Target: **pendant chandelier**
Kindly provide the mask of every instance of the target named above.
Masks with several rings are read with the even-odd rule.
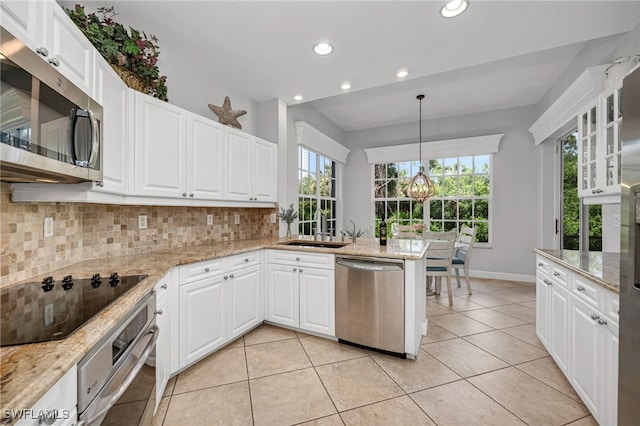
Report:
[[[419,110],[419,149],[420,169],[418,173],[410,180],[408,188],[408,194],[415,202],[422,203],[431,197],[435,195],[435,187],[433,183],[424,172],[424,164],[422,160],[421,146],[422,142],[422,101],[426,95],[417,95],[420,105]]]

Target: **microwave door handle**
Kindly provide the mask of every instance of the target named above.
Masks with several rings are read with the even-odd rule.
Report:
[[[67,141],[68,143],[68,151],[71,158],[71,163],[76,166],[77,162],[77,157],[75,149],[75,133],[76,125],[79,114],[79,108],[76,107],[72,110],[69,118],[68,135]]]
[[[121,381],[113,394],[102,396],[101,394],[104,390],[99,393],[96,398],[104,397],[104,401],[101,403],[102,407],[89,419],[85,421],[87,425],[92,425],[98,419],[109,411],[112,407],[124,393],[133,381],[147,360],[148,356],[154,348],[159,334],[159,329],[156,324],[148,328],[145,335],[150,334],[152,335],[150,340],[134,366],[126,377],[123,378],[119,376],[124,372],[124,365],[110,378],[105,388],[115,381]]]
[[[100,147],[99,138],[99,126],[94,114],[92,110],[87,110],[91,125],[91,153],[88,160],[88,166],[91,168],[95,168],[97,161],[99,157],[99,145]]]

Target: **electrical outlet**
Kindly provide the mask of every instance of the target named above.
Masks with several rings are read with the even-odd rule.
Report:
[[[138,229],[147,229],[147,216],[145,215],[139,215],[138,218]]]
[[[211,214],[207,214],[207,225],[213,225],[213,215]]]
[[[234,223],[235,225],[239,225],[240,223],[240,215],[236,213],[235,215],[234,213]]]
[[[271,213],[270,216],[270,223],[272,224],[276,223],[276,213]]]
[[[54,224],[53,217],[45,217],[44,220],[44,238],[51,237],[53,237],[54,233]]]
[[[616,228],[620,228],[621,226],[621,215],[619,214],[614,214],[613,217],[613,227]]]
[[[51,325],[54,321],[54,304],[50,303],[44,306],[44,326],[47,327]]]

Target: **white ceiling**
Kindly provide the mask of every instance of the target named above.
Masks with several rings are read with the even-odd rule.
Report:
[[[117,19],[158,36],[162,51],[178,56],[194,69],[207,70],[231,90],[256,102],[279,98],[292,105],[294,94],[300,94],[337,125],[347,131],[415,120],[417,113],[415,95],[425,92],[424,117],[440,117],[537,103],[587,41],[632,30],[640,21],[640,1],[492,1],[472,0],[467,11],[455,19],[440,18],[438,11],[445,1],[325,1],[299,0],[292,1],[116,1]],[[312,52],[313,43],[328,39],[336,48],[331,55],[321,58]],[[394,76],[399,68],[409,68],[410,76],[402,82]],[[339,88],[345,79],[353,85],[348,93]],[[60,1],[65,6],[73,5],[76,1]]]

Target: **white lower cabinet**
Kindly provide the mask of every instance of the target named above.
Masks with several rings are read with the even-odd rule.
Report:
[[[222,274],[211,277],[187,284],[181,284],[179,297],[180,305],[180,369],[191,364],[227,342],[227,329],[224,290],[224,279]]]
[[[170,283],[169,282],[170,272],[161,280],[155,285],[156,297],[156,325],[160,328],[155,350],[156,383],[155,392],[156,390],[154,415],[159,405],[171,373],[171,353],[172,349],[171,334],[171,324],[173,311],[170,306],[172,298],[168,296]]]
[[[538,257],[538,266],[536,278],[536,330],[539,338],[549,352],[599,424],[606,426],[617,424],[618,366],[618,330],[617,317],[618,295],[593,282],[582,275],[554,265],[550,268],[544,265],[549,259]]]
[[[266,320],[270,322],[330,336],[335,336],[335,279],[333,255],[312,255],[288,251],[286,255],[292,261],[280,263],[267,263],[267,307]],[[314,265],[321,264],[331,265],[326,268],[307,267],[310,264]],[[273,251],[268,255],[270,259],[278,259],[277,253]]]
[[[76,409],[77,399],[77,367],[74,365],[67,373],[38,400],[30,410],[25,410],[23,417],[15,425],[23,426],[47,424],[60,426],[65,425],[75,425],[77,422],[77,413]],[[17,409],[24,409],[24,407],[9,407]]]
[[[229,341],[243,334],[262,321],[261,314],[262,299],[260,266],[253,266],[229,274],[228,283],[228,301],[227,305],[229,309],[228,316],[229,326],[228,335]]]

